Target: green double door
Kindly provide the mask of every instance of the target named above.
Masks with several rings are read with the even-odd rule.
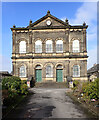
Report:
[[[63,70],[61,69],[57,69],[56,72],[56,81],[59,82],[63,82]]]
[[[36,72],[36,82],[41,82],[42,80],[42,70],[41,69],[37,69]]]

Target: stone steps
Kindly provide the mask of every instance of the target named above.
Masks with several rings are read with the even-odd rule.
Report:
[[[58,82],[46,81],[48,82],[39,83],[35,83],[35,88],[67,88],[66,82]]]

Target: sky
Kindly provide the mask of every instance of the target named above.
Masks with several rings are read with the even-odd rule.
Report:
[[[16,27],[25,27],[29,25],[30,18],[31,19],[33,23],[34,22],[45,15],[46,15],[47,11],[50,10],[51,14],[60,19],[64,21],[67,17],[68,19],[70,24],[73,25],[82,25],[84,21],[85,22],[88,24],[87,35],[87,43],[88,59],[88,63],[87,67],[88,69],[93,66],[93,64],[97,63],[97,3],[95,2],[2,2],[2,47],[2,51],[0,51],[0,59],[2,59],[1,63],[0,64],[0,70],[12,72],[12,63],[11,59],[12,53],[12,33],[10,29],[15,23]]]

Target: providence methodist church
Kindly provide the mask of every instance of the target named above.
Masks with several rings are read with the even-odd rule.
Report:
[[[84,22],[83,24],[79,26],[77,25],[73,26],[69,24],[68,20],[66,18],[65,22],[52,15],[51,15],[50,11],[47,11],[47,13],[45,16],[34,22],[30,21],[28,26],[26,27],[17,27],[14,25],[12,29],[11,27],[12,33],[13,46],[12,57],[13,74],[14,76],[18,76],[23,80],[27,80],[31,78],[32,78],[37,82],[45,82],[51,80],[49,81],[58,82],[65,82],[69,76],[73,80],[87,81],[87,60],[88,56],[87,55],[86,34],[86,30],[88,26]]]

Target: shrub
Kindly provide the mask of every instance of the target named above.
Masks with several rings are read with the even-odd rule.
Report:
[[[25,80],[21,80],[22,85],[23,84],[27,84],[27,81]]]
[[[91,82],[83,83],[82,89],[84,94],[84,97],[88,97],[90,99],[99,99],[99,87],[98,89],[99,83],[99,78],[98,78],[93,82]]]
[[[8,90],[8,97],[13,97],[19,94],[27,94],[28,92],[28,88],[26,84],[25,85],[26,81],[20,81],[22,80],[18,77],[12,76],[10,77],[3,78],[2,83],[2,87],[5,91],[5,89]]]
[[[20,89],[21,81],[22,80],[18,77],[13,76],[9,77],[6,77],[2,79],[2,89],[8,89],[6,90],[12,89],[10,90],[14,89],[16,90]]]
[[[76,79],[73,83],[74,87],[77,87],[79,85],[79,81],[77,80]]]
[[[22,82],[21,83],[21,79],[18,77],[13,76],[9,77],[3,78],[2,82],[3,94],[2,93],[3,97],[2,95],[3,101],[3,105],[4,105],[8,106],[17,101],[18,95],[23,95],[28,93],[27,85],[24,83],[26,81]]]
[[[79,83],[80,82],[76,80],[74,81],[73,82],[73,88],[74,92],[78,87]]]
[[[2,89],[4,90],[8,90],[8,97],[13,97],[18,94],[20,93],[21,81],[22,80],[18,77],[12,76],[11,77],[7,77],[2,79]]]
[[[28,88],[26,84],[21,84],[21,93],[26,95],[28,92]]]

